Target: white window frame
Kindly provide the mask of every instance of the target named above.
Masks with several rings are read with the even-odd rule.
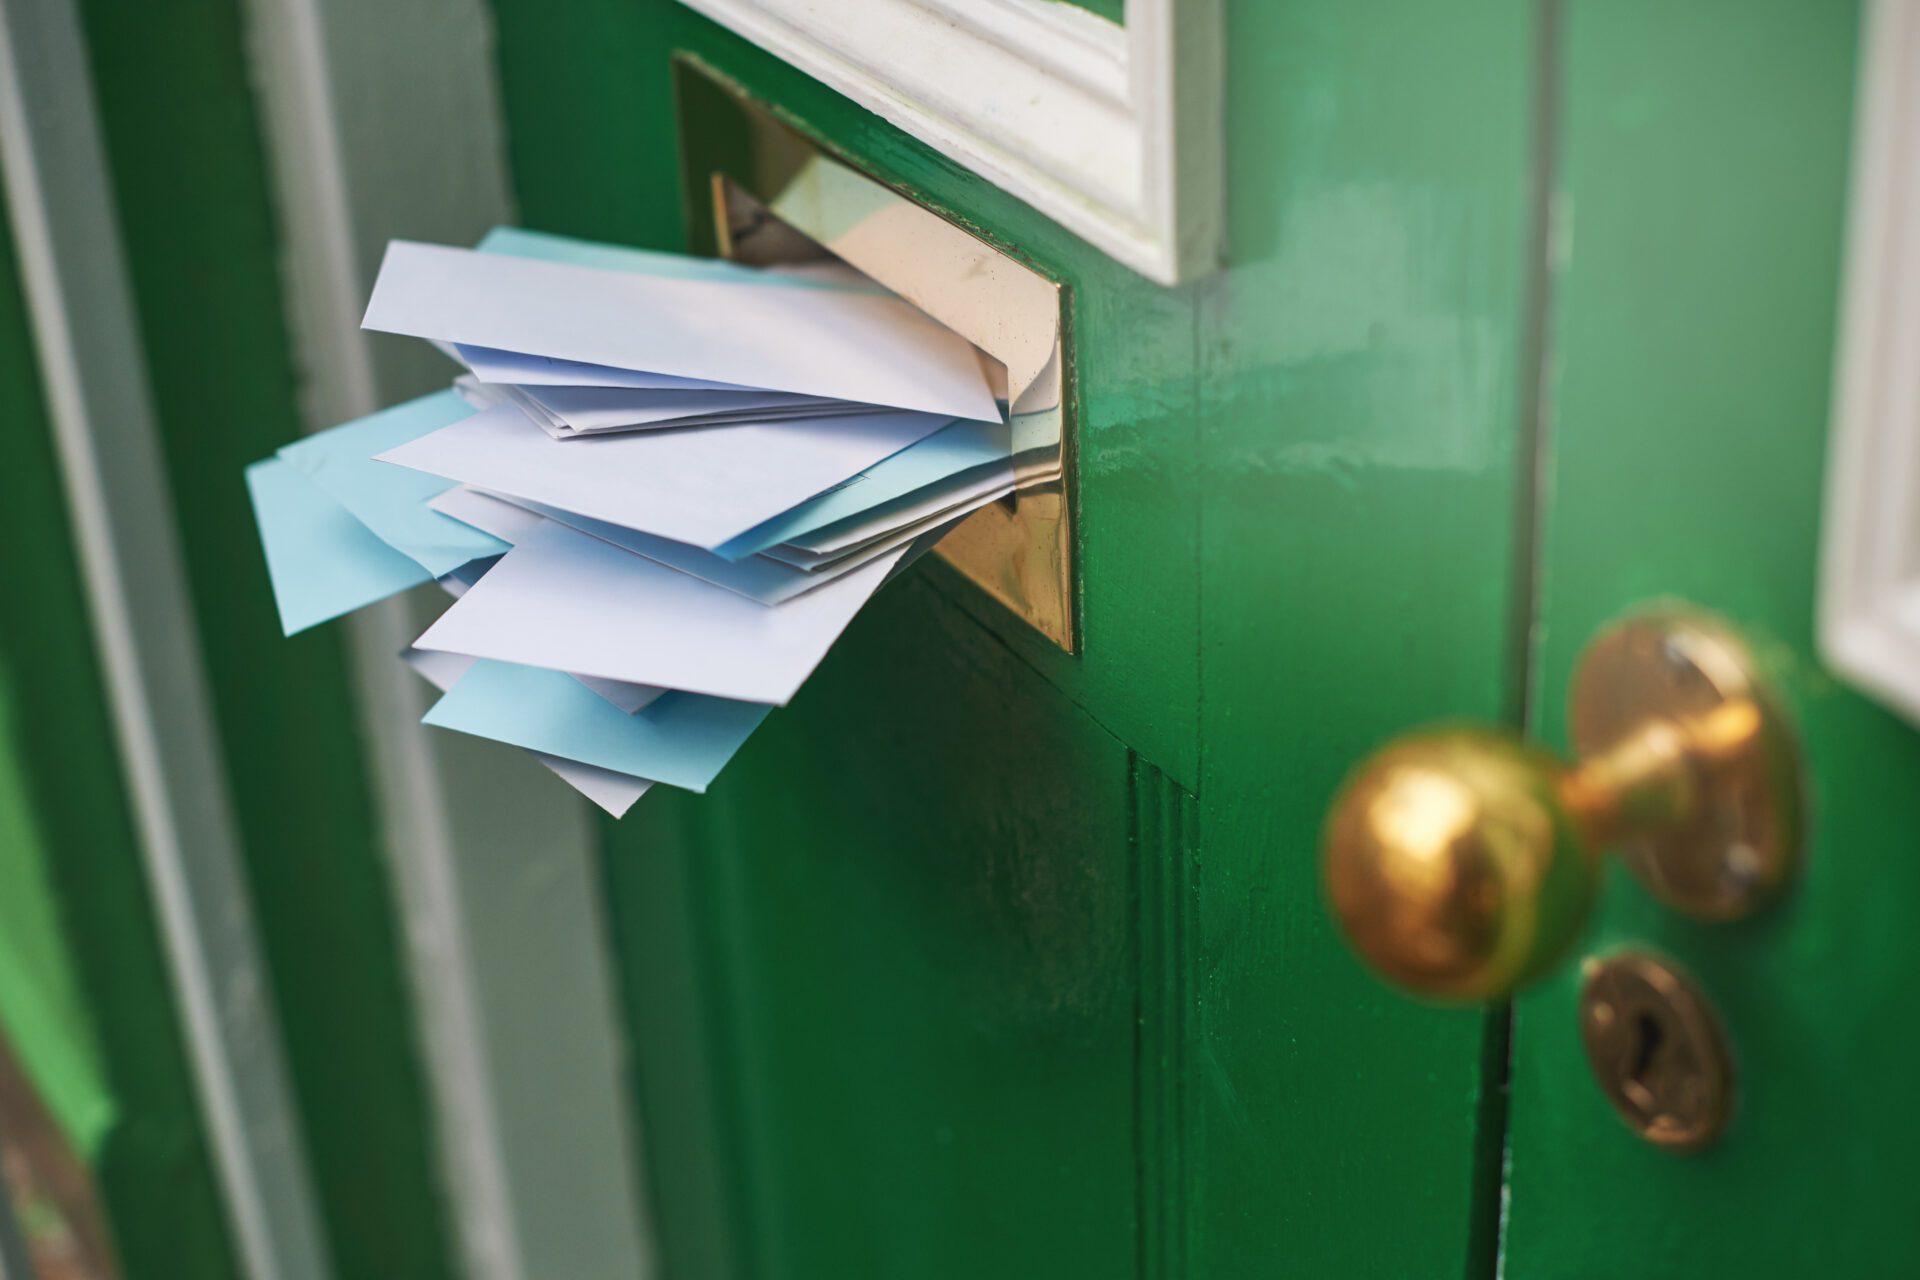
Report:
[[[682,0],[1013,194],[1129,267],[1165,285],[1203,274],[1219,262],[1222,218],[1220,0],[1126,0],[1123,25],[1056,0]]]
[[[1838,355],[1821,574],[1819,631],[1823,657],[1833,669],[1908,718],[1920,721],[1920,0],[1872,0],[1864,23],[1853,167],[1846,289]]]

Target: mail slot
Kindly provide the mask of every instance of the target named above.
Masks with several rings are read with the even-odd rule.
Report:
[[[1069,653],[1078,650],[1072,511],[1073,497],[1068,366],[1067,294],[1061,285],[920,202],[863,174],[775,117],[767,107],[721,83],[689,58],[677,62],[684,173],[696,249],[759,266],[841,260],[869,276],[966,338],[991,358],[990,376],[1009,411],[1018,489],[1007,498],[982,509],[944,538],[935,553],[1015,615]]]

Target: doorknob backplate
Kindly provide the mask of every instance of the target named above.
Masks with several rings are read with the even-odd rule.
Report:
[[[1577,755],[1599,774],[1608,772],[1606,761],[1668,771],[1665,811],[1626,814],[1606,836],[1644,885],[1665,903],[1692,918],[1719,921],[1741,918],[1777,894],[1792,875],[1800,843],[1800,799],[1795,749],[1779,710],[1766,699],[1750,652],[1725,626],[1693,610],[1665,609],[1631,618],[1599,635],[1583,654],[1570,691],[1570,731]],[[1645,757],[1664,749],[1676,757],[1664,764]]]

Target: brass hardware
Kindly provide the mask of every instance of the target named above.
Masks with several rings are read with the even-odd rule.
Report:
[[[1018,492],[973,514],[941,541],[935,553],[1054,643],[1069,652],[1077,650],[1065,395],[1064,310],[1061,287],[969,231],[840,162],[763,107],[683,61],[678,68],[683,121],[699,120],[699,131],[685,133],[688,191],[711,202],[711,247],[725,257],[765,265],[841,259],[971,340],[991,358],[1009,413]]]
[[[1727,628],[1699,613],[1665,610],[1629,619],[1601,634],[1582,655],[1571,690],[1572,735],[1582,758],[1570,766],[1504,732],[1464,728],[1427,730],[1396,740],[1358,766],[1335,799],[1324,836],[1323,871],[1333,910],[1358,953],[1388,979],[1421,995],[1456,1002],[1502,997],[1553,962],[1577,934],[1597,891],[1599,854],[1611,846],[1666,903],[1694,918],[1723,921],[1751,913],[1782,889],[1800,847],[1797,770],[1788,730],[1756,684],[1752,660]]]
[[[1615,1109],[1634,1132],[1652,1144],[1676,1151],[1696,1151],[1716,1139],[1730,1116],[1734,1085],[1733,1068],[1716,1015],[1694,985],[1666,964],[1646,954],[1631,952],[1587,961],[1579,1011],[1581,1036],[1594,1077]]]
[[[1724,922],[1747,916],[1778,894],[1794,870],[1800,842],[1799,772],[1791,735],[1762,689],[1750,655],[1731,631],[1699,614],[1667,614],[1618,625],[1596,638],[1581,658],[1570,693],[1570,733],[1576,754],[1593,765],[1575,773],[1580,786],[1619,794],[1626,811],[1595,829],[1657,897],[1686,916]],[[1592,803],[1576,791],[1574,803]]]

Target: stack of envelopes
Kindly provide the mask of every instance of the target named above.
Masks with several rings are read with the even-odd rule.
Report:
[[[764,269],[498,229],[473,250],[400,242],[389,246],[363,326],[433,341],[465,368],[451,388],[297,441],[246,473],[284,628],[289,635],[433,578],[454,601],[401,657],[444,692],[425,722],[522,747],[609,812],[620,815],[654,782],[702,791],[772,707],[787,703],[868,598],[963,517],[1010,492],[1015,480],[995,367],[964,339],[851,270]]]

